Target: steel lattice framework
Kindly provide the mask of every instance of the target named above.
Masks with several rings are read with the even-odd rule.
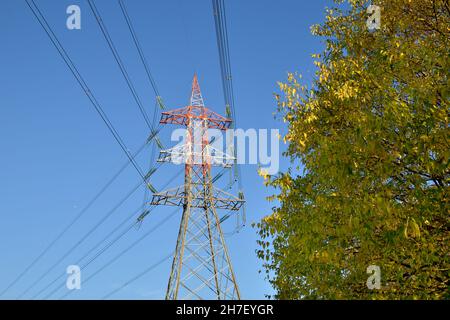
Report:
[[[182,206],[183,210],[172,267],[166,294],[166,299],[240,299],[240,295],[221,227],[221,222],[217,209],[237,211],[243,206],[244,200],[214,187],[211,176],[211,166],[231,167],[235,158],[212,147],[209,142],[207,130],[211,128],[225,130],[230,127],[231,120],[220,115],[210,110],[205,107],[198,82],[197,75],[193,79],[190,105],[183,108],[163,112],[160,123],[167,124],[174,124],[187,126],[185,144],[171,149],[161,150],[158,161],[185,165],[185,183],[181,186],[154,194],[152,200],[151,205],[163,205]]]

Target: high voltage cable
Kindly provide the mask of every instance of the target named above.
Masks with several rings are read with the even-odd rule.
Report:
[[[152,210],[144,210],[142,205],[140,205],[137,210],[134,211],[128,216],[112,230],[95,245],[85,253],[82,257],[78,259],[77,265],[85,259],[103,243],[121,228],[127,222],[138,213],[141,212],[140,217],[139,215],[138,219],[142,216],[147,216],[150,212]]]
[[[84,259],[93,251],[97,248],[104,242],[121,227],[127,222],[129,218],[128,217],[118,225],[107,235],[101,240],[92,248],[78,260],[76,264],[78,264]],[[38,296],[45,291],[60,279],[66,275],[65,272],[56,278],[42,289],[34,295],[33,294],[32,299],[36,298]],[[151,209],[146,211],[144,216],[140,219],[138,218],[126,232],[130,231],[132,226],[133,227],[137,225],[142,222],[143,218],[149,214],[153,210],[153,206]],[[164,184],[162,188],[164,188],[180,175],[183,171],[181,170],[173,176]],[[117,238],[104,250],[99,254],[94,258],[96,259],[113,244],[119,240],[125,234],[123,234]],[[76,248],[73,247],[69,252]],[[58,263],[61,261],[64,259],[60,259]],[[134,213],[130,216],[132,216],[136,213]],[[117,209],[117,205],[116,207],[115,209]],[[66,254],[64,258],[67,256]]]
[[[222,83],[223,85],[225,104],[231,109],[232,117],[235,124],[236,121],[236,117],[234,105],[234,96],[232,82],[232,74],[229,50],[229,46],[227,30],[226,18],[223,0],[213,0],[213,5],[215,24],[217,43],[218,47],[221,70]]]
[[[228,84],[226,80],[227,74],[225,63],[225,59],[224,55],[222,37],[220,24],[219,19],[220,14],[218,6],[217,1],[213,0],[213,11],[215,24],[216,38],[218,48],[220,67],[224,99],[226,107],[228,107],[230,102],[229,99],[228,88]],[[227,112],[231,110],[226,110]]]
[[[145,187],[143,200],[142,204],[142,208],[144,208],[147,203],[149,202],[150,198],[150,191],[147,187],[146,189]],[[152,162],[149,162],[149,171],[150,173],[153,164]]]
[[[232,127],[236,129],[236,115],[234,103],[235,101],[234,95],[230,53],[228,37],[228,33],[227,20],[224,0],[212,0],[214,18],[218,51],[219,55],[220,66],[223,90],[227,116],[232,118]],[[243,199],[244,196],[241,175],[241,169],[237,162],[237,151],[235,147],[234,152],[235,159],[234,164],[234,180],[231,175],[233,175],[230,171],[230,178],[231,180],[227,188],[232,186],[236,182],[238,183],[239,197]],[[239,215],[236,216],[238,225],[234,233],[244,226],[245,222],[245,204],[243,207],[242,220],[242,224],[239,220]]]
[[[127,167],[130,163],[128,160],[108,181],[101,189],[88,203],[73,219],[47,246],[18,276],[0,293],[0,297],[6,292],[20,280],[32,267],[36,265],[55,244],[58,241],[65,235],[68,231],[88,210],[100,197],[112,184]],[[148,144],[151,141],[147,140],[132,156],[133,158],[137,157]]]
[[[228,33],[225,9],[225,4],[223,0],[212,0],[216,34],[219,56],[221,73],[222,85],[224,93],[225,105],[231,109],[227,110],[227,116],[231,116],[233,123],[233,127],[236,127],[236,116],[234,102],[234,96],[232,76],[231,63],[229,48]],[[235,180],[237,180],[239,190],[242,191],[241,170],[235,159]],[[235,158],[236,156],[236,148],[235,150]]]
[[[102,296],[102,300],[104,300],[108,298],[112,295],[123,289],[131,283],[137,280],[146,274],[160,265],[171,258],[174,255],[171,253],[166,256],[157,262],[153,264],[141,272],[137,275],[130,279],[120,287],[115,289],[103,297]]]
[[[113,41],[99,11],[96,6],[94,0],[88,0],[88,3],[104,37],[125,80],[132,94],[135,101],[138,106],[145,121],[151,132],[155,132],[156,121],[157,110],[155,107],[154,110],[153,117],[151,123],[136,89],[129,75]],[[132,33],[133,40],[138,49],[141,59],[144,63],[144,67],[148,76],[151,80],[152,88],[153,86],[155,92],[157,103],[161,108],[162,105],[161,98],[155,82],[150,73],[148,65],[146,61],[139,43],[132,27],[129,16],[125,18]],[[153,146],[150,159],[153,160],[155,148]],[[159,131],[160,126],[157,126],[156,131]],[[121,6],[122,12],[126,8]],[[158,137],[155,138],[159,141]]]
[[[112,240],[110,241],[96,253],[93,257],[80,267],[80,271],[85,269],[88,266],[100,256],[113,245],[130,231],[131,231],[134,226],[139,222],[137,221],[136,221],[131,224],[124,230]],[[49,293],[43,298],[44,300],[48,298],[56,292],[62,287],[58,286],[56,288]],[[83,283],[85,282],[84,280]]]
[[[85,258],[93,251],[109,238],[112,234],[125,224],[128,220],[128,218],[123,221],[117,226],[105,237],[101,240],[92,248],[78,260],[76,264],[78,264]],[[38,296],[43,292],[53,285],[56,282],[64,276],[65,276],[65,273],[63,273],[42,289],[36,294],[32,296],[32,300]],[[177,172],[172,178],[167,181],[163,187],[163,188],[169,184],[183,172],[181,171]],[[146,215],[152,210],[153,210],[153,206],[152,209],[148,210]],[[140,219],[136,221],[140,223],[143,219]],[[138,225],[138,223],[134,223],[133,226]],[[115,242],[119,240],[120,238],[116,240],[115,241]]]
[[[156,97],[156,103],[160,110],[165,109],[165,106],[161,96],[159,90],[148,63],[141,45],[134,28],[131,17],[129,15],[125,5],[122,0],[118,0],[119,5],[127,25],[141,61],[144,67],[147,77]],[[158,110],[155,105],[152,122],[154,127],[156,125],[157,113]],[[153,161],[153,151],[150,160]],[[148,192],[145,193],[148,194]]]
[[[143,184],[140,181],[136,186],[135,185],[129,193],[122,199],[119,202],[116,206],[115,206],[102,217],[83,237],[68,250],[67,250],[65,254],[61,257],[49,268],[40,276],[28,287],[17,297],[18,299],[22,297],[37,284],[43,279],[61,262],[74,250],[86,240],[98,227],[106,221],[106,219],[112,215],[123,203]]]
[[[123,198],[110,210],[86,233],[84,235],[78,242],[74,245],[48,269],[30,286],[23,292],[17,297],[20,298],[23,296],[45,277],[60,263],[74,250],[80,246],[89,236],[103,224],[106,220],[108,218],[129,198],[137,191],[142,184],[142,182],[140,182],[135,186],[128,192],[124,198]],[[32,297],[37,296],[48,288],[47,286]],[[162,165],[158,164],[157,168]]]
[[[118,52],[105,24],[104,24],[100,14],[93,1],[92,0],[88,0],[88,3],[105,39],[107,42],[110,49],[113,54],[115,60],[118,65],[125,80],[133,96],[135,101],[139,108],[144,120],[151,131],[155,130],[150,122],[150,121],[141,101],[133,84]]]
[[[125,6],[121,0],[119,0],[119,5],[123,14],[134,43],[136,47],[142,63],[146,72],[147,77],[154,92],[156,97],[156,102],[157,106],[161,109],[165,109],[164,105],[155,81],[152,75],[146,59],[136,34],[130,17],[129,16]],[[152,123],[154,127],[157,117],[157,111],[158,109],[155,104]],[[144,195],[144,203],[149,200],[150,193],[148,189],[146,189]],[[153,148],[150,157],[150,161],[149,165],[151,166],[154,160],[154,150]]]
[[[84,259],[93,251],[97,248],[108,238],[127,222],[128,222],[131,217],[137,214],[137,212],[141,211],[142,210],[141,205],[138,210],[136,210],[117,226],[104,238],[100,241],[85,254],[80,258],[79,258],[75,264],[78,265]],[[35,298],[45,291],[55,283],[66,275],[66,273],[64,272],[31,297],[31,300]]]
[[[112,124],[97,100],[81,75],[73,62],[56,36],[52,29],[34,1],[35,0],[25,0],[28,6],[51,41],[75,78],[81,87],[99,115],[107,126],[117,143],[118,143],[130,162],[136,170],[144,182],[149,186],[143,173],[139,166],[129,152],[122,139]],[[36,258],[24,271],[21,275],[14,280],[2,293],[2,294],[12,286],[33,266],[41,259],[54,243],[51,243],[49,247],[45,249],[43,253]],[[153,136],[157,136],[156,135],[152,129]],[[69,229],[67,228],[62,234],[63,234]],[[60,237],[55,240],[56,242]],[[27,289],[25,293],[29,290]]]
[[[118,0],[118,2],[132,37],[134,43],[136,47],[142,63],[143,63],[148,79],[157,99],[158,105],[161,109],[165,108],[157,86],[155,81],[151,73],[150,68],[148,64],[137,36],[131,19],[127,11],[126,7],[122,1],[123,0]],[[156,114],[156,108],[155,111]]]
[[[78,260],[81,261],[85,258],[93,251],[100,246],[100,244],[104,242],[122,226],[132,217],[145,207],[146,202],[145,202],[136,210],[129,216],[125,218],[122,222],[111,231],[100,241],[84,255]],[[166,187],[171,183],[178,177],[180,176],[183,171],[184,170],[181,170],[173,176],[167,181],[166,180],[165,184],[160,188],[163,189]],[[147,213],[143,217],[143,214],[138,218],[138,222],[142,222],[144,217],[152,210],[153,210],[153,206],[152,209],[143,212]],[[147,187],[145,190],[148,191]],[[149,172],[152,170],[150,168]]]
[[[153,164],[155,160],[155,148],[153,147],[151,151],[150,156],[149,166],[151,167]],[[157,145],[161,147],[162,150],[163,148],[163,147],[158,137],[157,138],[157,134],[160,130],[160,128],[158,128],[155,134],[154,138]],[[156,105],[155,107],[155,111],[153,117],[153,124],[156,120]]]
[[[25,0],[28,6],[51,41],[77,81],[101,118],[106,125],[116,141],[119,145],[142,179],[145,183],[145,178],[140,167],[131,156],[124,142],[114,127],[101,106],[95,97],[68,54],[56,36],[52,29],[34,1],[35,0]]]
[[[83,281],[84,284],[96,276],[106,268],[116,261],[135,246],[159,228],[173,217],[178,211],[179,211],[177,207],[176,209],[162,220],[140,237],[114,257],[104,264],[98,269]],[[74,291],[70,291],[65,294],[58,299],[62,299]],[[87,265],[92,262],[93,261],[89,261]]]

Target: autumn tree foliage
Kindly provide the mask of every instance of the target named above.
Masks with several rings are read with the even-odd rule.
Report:
[[[448,1],[432,0],[393,0],[365,1],[351,0],[345,4],[336,1],[335,7],[328,9],[325,22],[312,28],[314,34],[323,38],[326,45],[323,53],[314,56],[317,69],[315,79],[308,87],[298,74],[290,74],[285,83],[279,83],[281,94],[277,96],[279,112],[288,125],[288,132],[284,139],[288,146],[285,155],[291,159],[291,169],[275,176],[264,175],[266,184],[276,188],[274,211],[257,224],[260,236],[258,255],[263,259],[265,272],[277,293],[276,299],[436,299],[449,298],[449,226],[449,129],[450,9]],[[371,3],[381,7],[381,24],[378,30],[369,30],[366,23],[369,16],[366,10]],[[367,269],[369,265],[378,265],[381,271],[381,288],[370,290],[366,284],[368,278]]]

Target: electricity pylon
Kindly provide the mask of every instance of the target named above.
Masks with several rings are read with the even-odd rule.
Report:
[[[238,211],[244,203],[243,199],[234,196],[213,186],[211,175],[211,166],[230,167],[236,158],[212,147],[208,137],[207,129],[218,129],[224,131],[230,127],[232,121],[210,110],[205,107],[196,74],[193,79],[191,96],[189,105],[183,108],[162,112],[160,123],[165,124],[178,124],[186,127],[186,133],[185,144],[166,150],[161,151],[158,161],[178,164],[183,163],[185,167],[185,181],[184,185],[161,192],[153,194],[151,205],[165,205],[182,206],[183,210],[178,235],[176,247],[165,299],[240,299],[240,294],[221,227],[221,220],[216,209]]]

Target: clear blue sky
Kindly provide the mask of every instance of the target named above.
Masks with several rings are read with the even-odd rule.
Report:
[[[127,159],[91,105],[24,1],[5,0],[0,11],[0,151],[0,292],[8,285],[79,212]],[[322,0],[227,0],[227,16],[238,126],[242,128],[283,128],[283,123],[273,118],[276,105],[272,94],[277,91],[276,81],[285,80],[287,71],[299,71],[309,80],[314,69],[311,54],[322,51],[323,43],[310,34],[310,26],[323,20],[325,6],[332,3]],[[192,1],[180,0],[159,1],[127,0],[126,5],[162,96],[169,109],[184,106],[188,100],[191,80],[194,72],[198,73],[205,101],[215,112],[224,113],[211,0]],[[148,136],[148,131],[86,1],[67,0],[35,0],[130,150],[136,150]],[[247,226],[239,233],[226,238],[243,298],[256,299],[272,293],[271,287],[258,272],[262,263],[255,255],[257,235],[251,224],[270,212],[271,204],[264,199],[272,192],[265,188],[255,165],[243,165],[242,169],[244,189],[247,202]],[[75,293],[68,297],[76,299],[92,299],[101,297],[174,250],[181,210],[177,215]],[[39,263],[1,298],[15,298],[60,257],[140,180],[131,165],[108,190]],[[147,111],[152,113],[155,98],[146,78],[117,1],[97,0],[96,3]],[[35,286],[25,297],[31,296],[55,278],[142,203],[144,189],[140,188],[93,234],[46,278]],[[171,263],[170,259],[111,298],[138,299],[164,299]],[[148,216],[140,229],[131,231],[83,272],[82,280],[173,211],[173,207],[158,207]],[[82,30],[66,29],[66,7],[74,3],[81,7]],[[159,190],[178,167],[166,163],[155,175],[152,182]],[[149,167],[149,153],[145,152],[137,159],[142,167]],[[171,128],[167,127],[160,133],[168,147]],[[51,298],[59,298],[65,292],[61,290]],[[182,184],[181,177],[170,186]],[[233,225],[231,221],[224,229],[231,230]],[[287,162],[282,159],[282,168],[286,168]]]

